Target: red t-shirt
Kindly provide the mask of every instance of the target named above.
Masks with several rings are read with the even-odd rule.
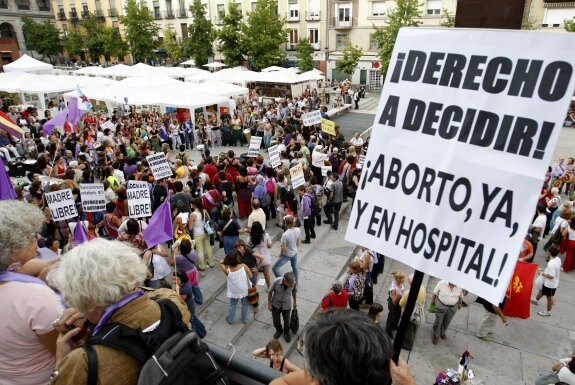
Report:
[[[214,177],[218,172],[218,170],[214,165],[210,164],[205,164],[204,167],[204,171],[209,177],[212,182],[214,178]]]
[[[331,292],[324,297],[321,304],[321,309],[326,310],[330,308],[346,308],[348,301],[348,294],[347,289],[343,288],[339,295]],[[330,297],[331,299],[331,307],[330,304]]]
[[[203,208],[207,211],[209,212],[215,208],[217,204],[221,199],[221,194],[216,190],[211,190],[202,194],[202,200]],[[208,198],[208,194],[209,195],[211,199]]]

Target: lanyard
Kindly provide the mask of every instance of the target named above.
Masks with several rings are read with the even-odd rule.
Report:
[[[114,304],[110,305],[105,309],[104,313],[95,328],[93,334],[97,334],[100,329],[104,326],[114,312],[127,304],[133,300],[145,294],[145,291],[140,290],[123,297],[121,300]]]

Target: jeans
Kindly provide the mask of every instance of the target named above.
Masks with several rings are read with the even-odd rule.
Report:
[[[194,137],[192,131],[190,131],[184,133],[184,140],[186,148],[187,149],[192,150],[194,146]]]
[[[297,264],[297,254],[292,257],[281,255],[279,257],[275,264],[273,265],[272,270],[276,278],[281,276],[280,269],[280,267],[287,263],[289,261],[290,261],[293,273],[294,273],[295,277],[296,284],[299,284],[299,272]]]
[[[271,148],[271,141],[273,136],[271,133],[269,134],[264,133],[263,138],[263,144],[265,149],[268,149],[270,146]]]
[[[227,323],[231,324],[234,322],[237,304],[240,299],[236,298],[230,298],[228,310]],[[247,296],[241,298],[241,306],[242,304],[241,313],[242,323],[247,323],[249,319],[249,305]]]
[[[214,260],[212,250],[210,243],[210,237],[206,234],[208,233],[204,233],[194,237],[198,261],[198,267],[201,271],[205,269],[205,257],[207,254],[207,261],[210,266],[214,266]]]
[[[216,130],[212,129],[211,134],[211,142],[213,147],[220,146],[222,145],[222,137],[221,130],[219,129]]]
[[[204,301],[202,292],[199,286],[192,286],[192,291],[194,298],[194,302],[199,305],[203,304]]]
[[[223,239],[224,247],[224,251],[227,256],[230,253],[234,250],[235,243],[238,239],[239,241],[239,236],[224,236]]]
[[[315,238],[315,232],[314,228],[315,218],[312,216],[309,217],[304,219],[303,223],[304,221],[305,240],[309,242],[310,238]]]
[[[181,138],[179,134],[176,134],[171,137],[172,149],[173,150],[175,151],[178,150],[178,146],[181,144],[182,144]]]

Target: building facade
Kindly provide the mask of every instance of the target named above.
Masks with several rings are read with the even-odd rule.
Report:
[[[68,32],[74,29],[82,19],[91,14],[106,24],[112,26],[121,30],[121,26],[117,18],[122,15],[123,9],[122,0],[52,0],[52,6],[56,22],[57,28],[61,31],[63,36],[66,36]]]
[[[27,16],[37,22],[43,22],[46,20],[54,21],[54,15],[49,0],[0,0],[0,65],[9,63],[19,58],[22,54],[26,53],[31,56],[35,56],[34,52],[27,49],[22,29],[21,16]]]
[[[564,22],[567,18],[572,20],[575,15],[575,1],[543,0],[526,0],[526,16],[525,18],[531,28],[540,29],[544,31],[564,32]]]

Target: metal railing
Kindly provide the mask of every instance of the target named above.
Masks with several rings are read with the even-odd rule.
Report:
[[[351,17],[341,19],[338,17],[332,17],[330,20],[330,27],[338,29],[349,29],[357,25],[357,18]]]
[[[94,15],[98,18],[102,18],[104,17],[104,13],[103,10],[99,9],[96,9],[94,13]]]
[[[317,11],[306,11],[306,21],[319,21],[320,19],[321,14],[319,10]]]
[[[297,13],[292,15],[290,12],[287,12],[286,14],[286,18],[287,22],[296,22],[300,21],[300,16],[298,11]]]
[[[73,21],[78,21],[78,15],[77,11],[70,11],[69,14],[70,19]]]
[[[59,20],[66,20],[66,16],[65,12],[61,11],[60,13],[59,11],[57,15],[58,19]]]
[[[164,11],[164,18],[167,19],[174,19],[175,17],[174,11],[172,10],[168,10]]]

